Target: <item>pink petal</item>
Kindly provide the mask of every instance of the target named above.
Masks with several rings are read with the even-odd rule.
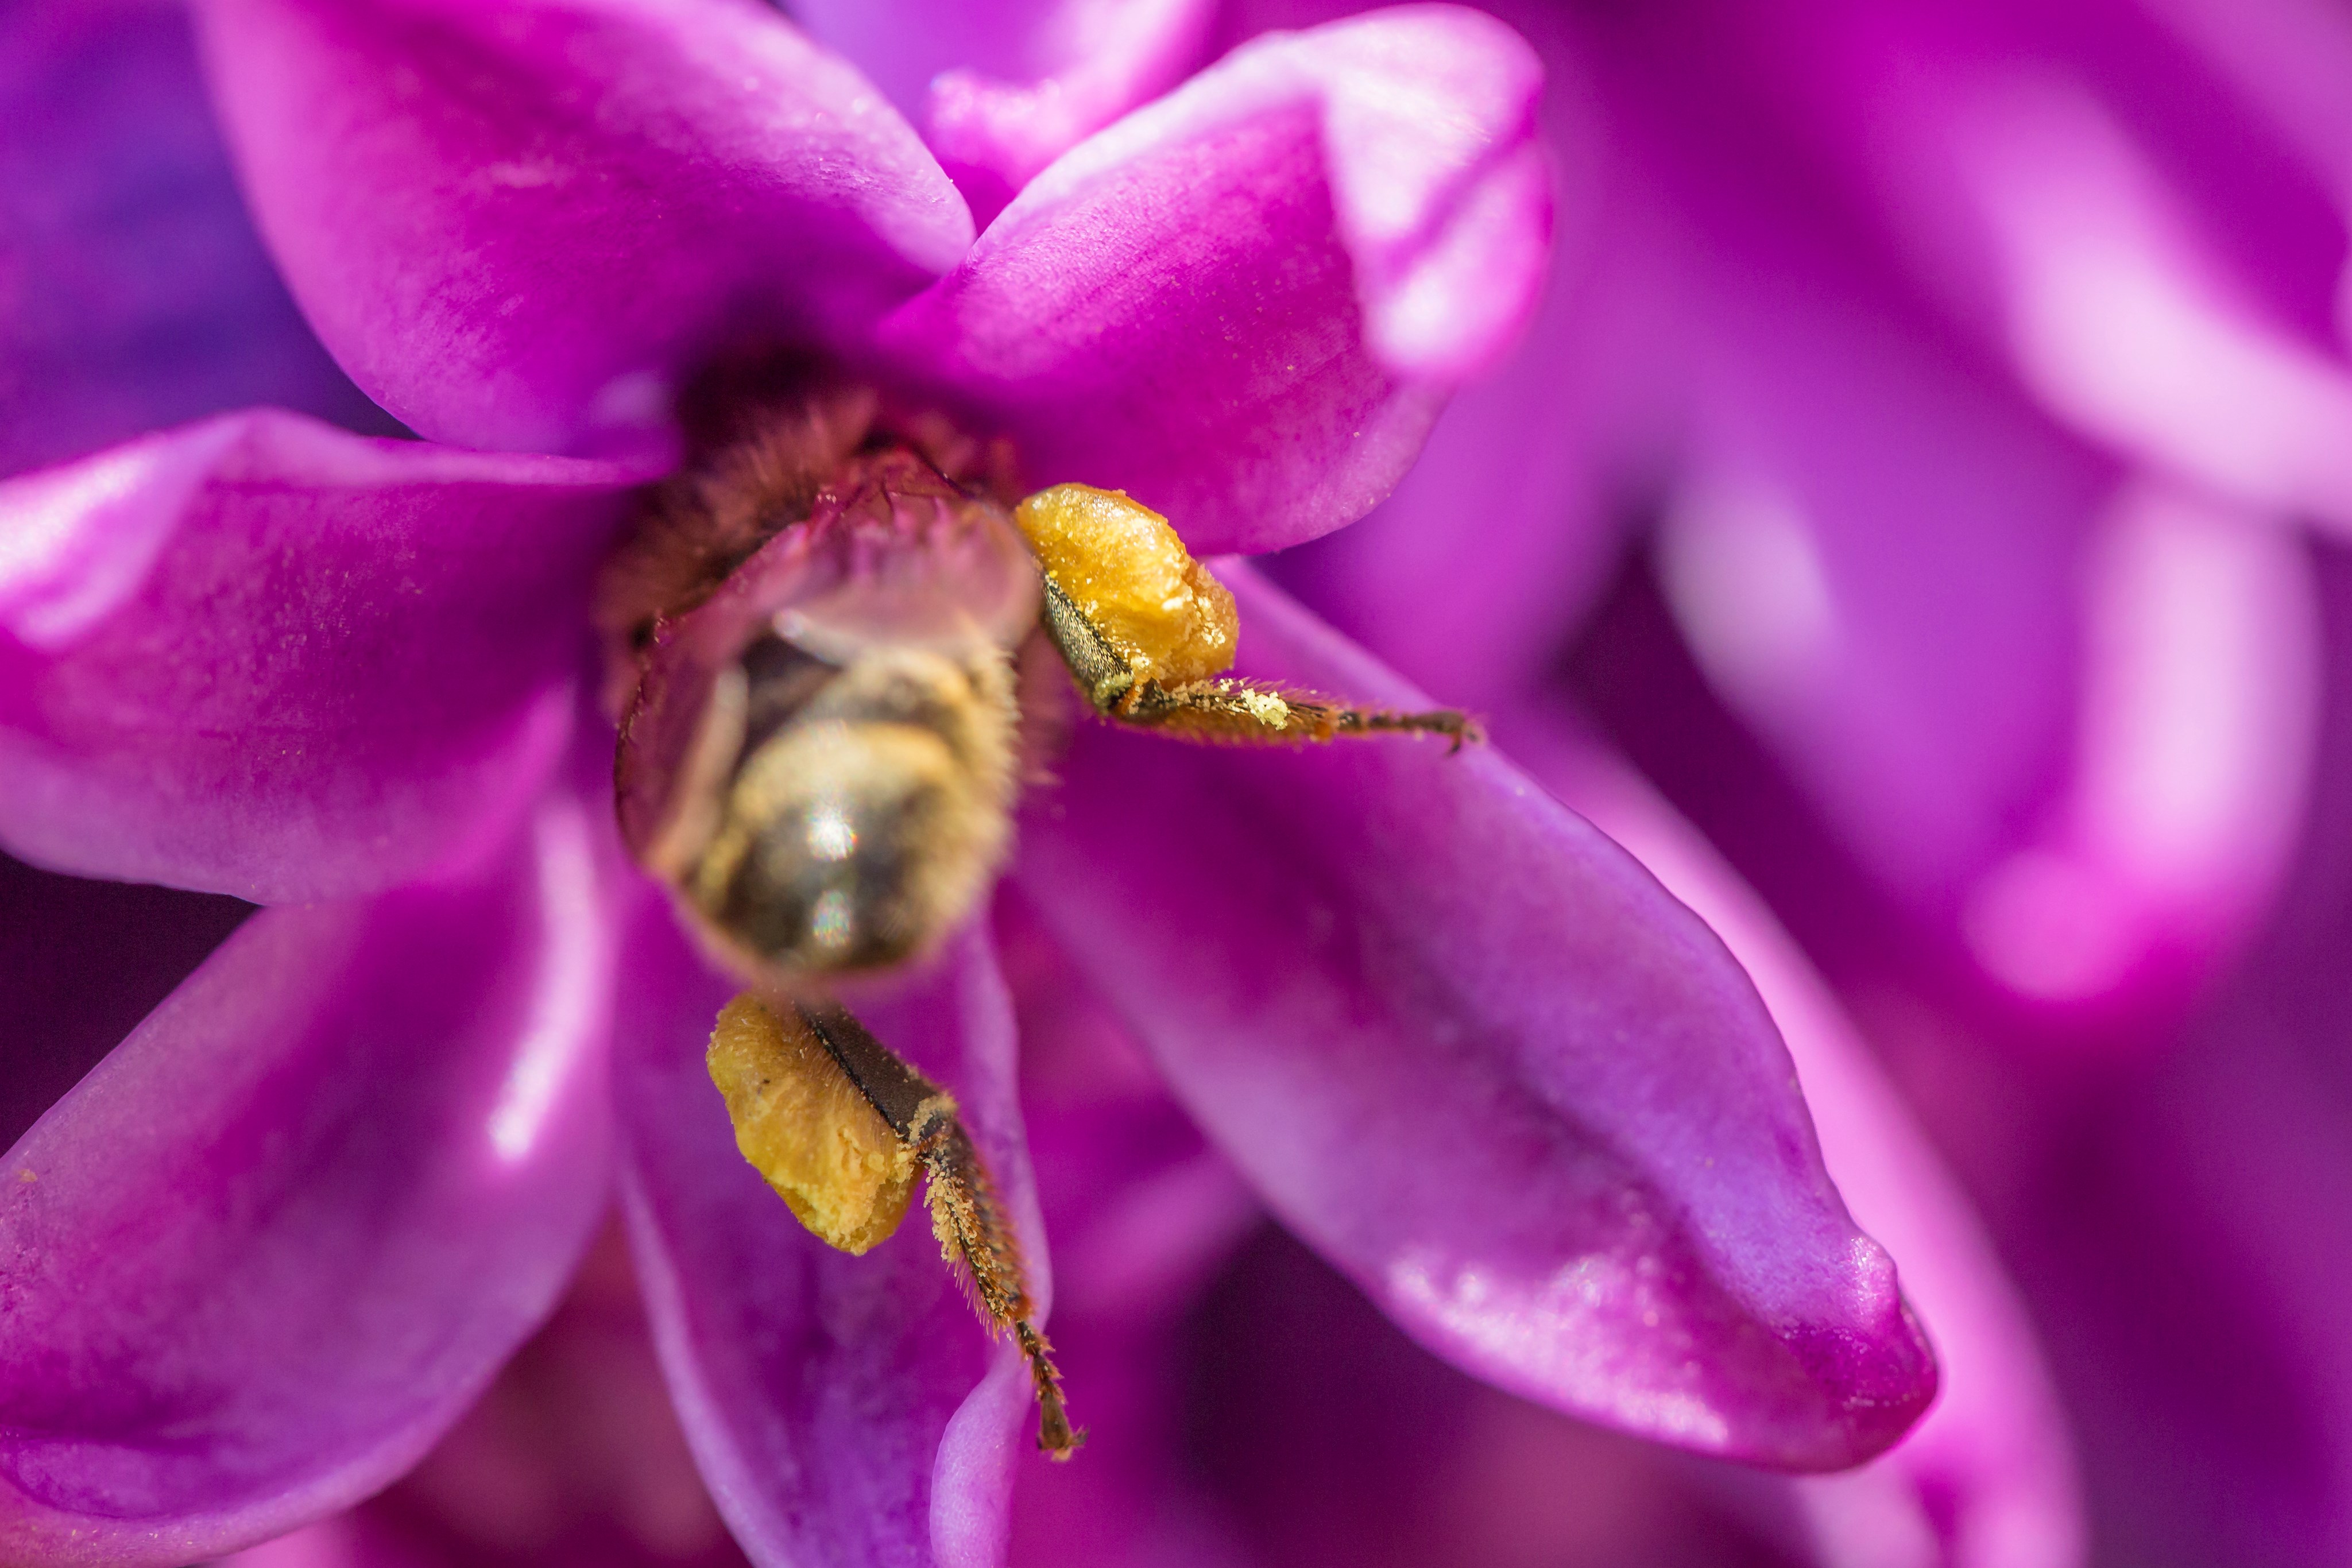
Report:
[[[721,1514],[755,1563],[930,1561],[957,1567],[1002,1562],[1012,1466],[1024,1462],[1034,1415],[1025,1366],[1009,1342],[992,1346],[943,1264],[924,1217],[913,1213],[894,1238],[860,1258],[835,1252],[809,1235],[742,1157],[700,1057],[715,1015],[738,986],[712,972],[683,944],[666,904],[647,894],[632,931],[621,1093],[628,1120],[625,1197],[656,1340],[689,1440]],[[953,1091],[1013,1211],[1041,1303],[1050,1299],[1050,1279],[1016,1103],[1011,1007],[983,936],[965,937],[939,967],[857,1010],[874,1032]]]
[[[202,7],[215,94],[265,237],[319,334],[362,387],[424,434],[464,445],[543,451],[642,449],[661,444],[671,390],[700,361],[744,337],[808,336],[852,343],[862,326],[951,266],[971,238],[968,211],[908,127],[857,75],[751,0],[713,0],[685,9],[651,0],[537,0],[487,8],[456,0],[217,0]]]
[[[541,810],[524,843],[469,881],[407,889],[370,902],[260,913],[8,1153],[0,1233],[0,1558],[100,1563],[181,1564],[317,1519],[383,1486],[423,1454],[553,1303],[603,1206],[609,1145],[603,1039],[610,963],[594,820],[579,801],[558,796]]]
[[[1191,748],[1088,725],[1059,768],[1066,783],[1027,818],[1019,885],[1153,1052],[1181,1099],[1288,1225],[1360,1283],[1408,1333],[1463,1368],[1530,1399],[1696,1448],[1804,1469],[1850,1466],[1893,1443],[1933,1395],[1934,1365],[1881,1249],[1853,1227],[1822,1167],[1784,1050],[1751,986],[1712,936],[1632,861],[1490,751],[1380,741],[1301,753]],[[1246,627],[1243,669],[1403,707],[1420,697],[1240,568],[1229,569]]]
[[[283,403],[362,428],[391,424],[331,364],[293,308],[244,211],[205,99],[185,11],[150,0],[80,0],[71,5],[11,6],[0,19],[0,114],[11,130],[0,147],[0,476],[83,454],[157,427],[251,403]]]
[[[537,791],[570,727],[592,576],[642,470],[564,459],[499,456],[352,436],[291,414],[262,410],[208,421],[0,485],[0,840],[24,857],[77,873],[159,882],[266,902],[298,902],[369,893],[496,843]]]
[[[1084,142],[1039,177],[997,218],[959,269],[885,322],[881,340],[906,365],[981,406],[1016,437],[1030,480],[1118,486],[1168,514],[1197,550],[1269,550],[1339,528],[1378,502],[1410,464],[1447,391],[1507,349],[1532,310],[1549,250],[1550,183],[1533,120],[1541,68],[1515,33],[1474,12],[1428,5],[1252,42],[1172,94]]]

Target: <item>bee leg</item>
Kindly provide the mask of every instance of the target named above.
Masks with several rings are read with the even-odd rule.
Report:
[[[1304,741],[1327,742],[1337,737],[1381,733],[1434,733],[1451,738],[1454,749],[1483,737],[1475,724],[1458,710],[1402,711],[1353,706],[1329,696],[1226,676],[1169,686],[1139,676],[1135,663],[1049,578],[1045,581],[1045,629],[1091,706],[1105,718],[1186,739],[1229,744],[1293,744]]]
[[[1034,1325],[1017,1241],[986,1169],[950,1097],[940,1092],[925,1101],[915,1126],[914,1148],[927,1173],[925,1197],[944,1257],[961,1280],[981,1315],[998,1332],[1009,1328],[1028,1362],[1040,1408],[1038,1446],[1057,1460],[1066,1460],[1084,1441],[1084,1433],[1071,1427],[1050,1343]]]
[[[1071,1426],[1048,1342],[1035,1326],[1018,1241],[990,1174],[950,1094],[900,1058],[839,1006],[763,1001],[747,992],[724,1011],[709,1053],[712,1075],[727,1096],[741,1149],[814,1233],[835,1246],[858,1253],[888,1236],[904,1212],[914,1167],[925,1176],[925,1199],[943,1255],[992,1333],[1011,1331],[1030,1364],[1040,1408],[1039,1447],[1057,1460],[1069,1458],[1085,1436]],[[851,1152],[829,1167],[810,1150]],[[866,1146],[887,1138],[889,1155],[877,1158]]]
[[[1475,724],[1457,710],[1402,711],[1357,706],[1318,694],[1233,678],[1221,678],[1173,687],[1147,686],[1139,695],[1131,711],[1111,716],[1181,738],[1225,744],[1294,744],[1304,741],[1325,743],[1338,737],[1385,733],[1433,733],[1451,738],[1453,750],[1483,737]]]

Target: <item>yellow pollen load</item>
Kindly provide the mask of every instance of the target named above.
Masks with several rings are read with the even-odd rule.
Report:
[[[812,1233],[838,1249],[859,1255],[894,1234],[908,1206],[917,1172],[914,1157],[795,1012],[776,1013],[748,992],[730,1002],[718,1018],[706,1059],[710,1076],[725,1099],[740,1150]]]
[[[1166,518],[1118,491],[1066,483],[1031,496],[1019,505],[1013,516],[1050,580],[1137,666],[1138,680],[1173,686],[1221,675],[1234,664],[1238,620],[1233,597],[1188,551]]]

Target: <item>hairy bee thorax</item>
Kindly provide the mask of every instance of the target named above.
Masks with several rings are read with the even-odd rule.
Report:
[[[922,953],[963,921],[992,880],[1007,844],[1017,718],[1010,655],[1037,622],[1036,568],[1001,500],[949,476],[915,434],[881,423],[869,395],[832,392],[760,421],[664,487],[607,576],[604,621],[615,642],[621,729],[615,782],[621,826],[634,853],[677,891],[708,945],[730,965],[780,988],[897,965]]]
[[[1013,655],[1034,634],[1056,649],[1084,699],[1100,717],[1186,739],[1278,745],[1383,730],[1474,735],[1459,713],[1392,713],[1230,676],[1239,632],[1234,598],[1185,549],[1168,520],[1121,493],[1066,484],[1022,499],[1008,448],[963,439],[943,419],[889,416],[872,392],[775,365],[704,387],[685,410],[697,449],[687,468],[656,492],[605,575],[598,612],[612,653],[616,814],[638,862],[667,884],[709,955],[751,988],[719,1018],[708,1059],[744,1153],[814,1235],[857,1253],[892,1235],[921,1173],[937,1237],[992,1330],[1013,1333],[1032,1364],[1041,1407],[1040,1445],[1060,1458],[1076,1448],[1045,1340],[1034,1325],[1018,1239],[952,1098],[868,1033],[830,997],[836,981],[919,959],[979,909],[1008,851],[1021,716]]]

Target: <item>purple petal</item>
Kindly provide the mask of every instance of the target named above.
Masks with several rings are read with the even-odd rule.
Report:
[[[553,1303],[603,1206],[610,1142],[604,1043],[611,960],[593,815],[562,795],[542,807],[528,837],[485,875],[357,903],[259,914],[8,1153],[0,1244],[0,1557],[98,1563],[184,1563],[314,1520],[382,1486],[417,1458]]]
[[[1684,196],[1699,223],[1691,314],[1701,350],[1692,457],[1665,508],[1658,562],[1677,622],[1718,692],[1762,735],[1866,866],[1964,958],[2030,1004],[2072,1006],[2161,990],[2179,994],[2246,936],[2281,872],[2297,818],[2310,743],[2316,655],[2309,572],[2298,545],[2252,517],[2147,483],[2128,485],[1960,355],[1874,270],[1826,260],[1790,225],[1745,222],[1725,191],[1733,175],[1683,168]]]
[[[773,13],[742,0],[676,7],[652,0],[540,0],[486,8],[455,0],[215,0],[201,9],[216,97],[265,236],[319,334],[362,388],[423,434],[459,444],[544,451],[639,449],[662,443],[671,389],[703,359],[745,337],[810,336],[854,342],[861,326],[950,267],[971,239],[968,211],[912,131],[851,68],[814,47]]]
[[[1219,6],[1212,0],[804,0],[793,10],[813,35],[853,61],[908,117],[925,124],[927,139],[984,223],[1054,159],[1118,117],[1179,83],[1202,55]]]
[[[970,68],[945,73],[931,83],[926,123],[928,138],[945,166],[973,198],[977,216],[992,218],[1055,160],[1130,110],[1178,84],[1202,52],[1217,9],[1212,0],[1126,0],[1121,5],[1095,2],[1062,5],[1054,18],[1061,58],[1029,80],[1006,81]]]
[[[430,1454],[393,1487],[341,1515],[229,1558],[220,1568],[748,1568],[700,1482],[655,1353],[624,1230],[614,1216],[608,1218],[555,1312]]]
[[[1766,1551],[1690,1479],[1701,1462],[1511,1397],[1459,1374],[1410,1342],[1363,1296],[1297,1243],[1271,1228],[1258,1236],[1191,1315],[1194,1355],[1185,1371],[1188,1406],[1213,1414],[1218,1442],[1197,1447],[1187,1466],[1162,1484],[1206,1486],[1253,1550],[1206,1563],[1283,1563],[1284,1568],[1474,1568],[1597,1564],[1623,1568],[1792,1568],[1792,1559]],[[1864,1560],[1868,1568],[1915,1568],[1882,1555]],[[1143,1556],[1132,1568],[1168,1561]]]
[[[1173,1100],[1149,1055],[1086,974],[1075,965],[1013,887],[997,893],[992,928],[1014,996],[1022,1048],[1022,1090],[1041,1201],[1055,1239],[1057,1340],[1079,1314],[1094,1326],[1164,1314],[1193,1292],[1260,1217],[1255,1198]]]
[[[1688,201],[1719,224],[1697,228],[1699,275],[1688,303],[1703,344],[1692,455],[1665,507],[1658,547],[1661,581],[1685,638],[1716,686],[1780,751],[1867,865],[1914,903],[1934,909],[1996,857],[2062,775],[2079,670],[2075,596],[2085,538],[2112,474],[1994,381],[1940,353],[1933,336],[1868,274],[1822,262],[1783,231],[1732,228],[1719,204],[1733,178],[1693,175]]]
[[[1377,503],[1412,462],[1447,390],[1506,350],[1533,308],[1549,249],[1550,178],[1533,125],[1542,71],[1517,35],[1477,13],[1430,5],[1253,42],[1171,95],[1080,145],[1032,183],[985,233],[961,267],[884,323],[882,340],[914,373],[937,381],[987,412],[1017,438],[1029,480],[1120,486],[1171,517],[1197,551],[1267,550],[1330,531]]]
[[[1019,884],[1152,1050],[1179,1095],[1284,1220],[1363,1285],[1410,1333],[1478,1376],[1557,1407],[1701,1449],[1801,1468],[1850,1466],[1894,1442],[1933,1395],[1935,1368],[1883,1250],[1853,1227],[1822,1168],[1786,1055],[1753,988],[1713,936],[1632,861],[1493,754],[1384,741],[1301,753],[1199,750],[1087,726],[1060,768],[1067,783],[1027,820]],[[1409,707],[1419,696],[1239,568],[1228,577],[1244,606],[1245,671]]]
[[[816,40],[849,61],[911,120],[920,120],[943,76],[963,74],[1007,84],[1037,82],[1069,71],[1091,71],[1106,54],[1124,66],[1154,50],[1171,50],[1187,37],[1194,48],[1202,42],[1215,6],[1202,0],[797,0],[792,13]],[[1162,89],[1180,79],[1188,60],[1172,57],[1164,60]]]
[[[274,903],[369,893],[495,843],[532,798],[564,742],[582,656],[590,580],[640,472],[604,463],[492,455],[352,436],[282,412],[258,411],[213,420],[0,485],[0,840],[26,859],[82,874],[152,881]]]
[[[1962,320],[2005,352],[2019,377],[2053,413],[2123,456],[2258,509],[2307,513],[2340,532],[2352,526],[2352,372],[2332,328],[2343,255],[2344,198],[2333,168],[2305,169],[2235,110],[2195,59],[2157,37],[2140,6],[2101,6],[2095,24],[2053,26],[2051,7],[2028,5],[1927,5],[1839,16],[1839,6],[1784,6],[1747,37],[1724,28],[1722,43],[1752,75],[1759,43],[1832,161]]]
[[[1726,279],[1712,320],[1710,407],[1694,465],[1667,510],[1658,559],[1675,616],[1717,691],[1764,737],[1872,873],[2004,988],[2033,1003],[2072,1005],[2157,988],[2179,991],[2246,936],[2285,864],[2307,773],[2318,659],[2309,566],[2300,543],[2255,519],[2148,485],[2117,487],[2005,402],[1843,301],[1839,323],[1818,299],[1763,314],[1725,303],[1757,292]]]
[[[2082,1561],[2085,1531],[2058,1403],[2022,1307],[1966,1200],[1818,976],[1769,912],[1688,826],[1622,765],[1556,722],[1528,711],[1496,720],[1501,738],[1546,786],[1622,844],[1720,935],[1759,988],[1790,1051],[1821,1139],[1823,1161],[1859,1222],[1894,1254],[1919,1317],[1935,1343],[1941,1371],[1938,1402],[1903,1440],[1868,1467],[1843,1476],[1790,1481],[1755,1479],[1819,1563],[1873,1563],[1902,1533],[1928,1544],[1928,1560],[1956,1568],[2066,1568]]]
[[[2316,350],[2214,275],[2217,262],[2155,162],[2078,83],[2063,82],[2021,90],[2011,84],[1969,84],[1970,101],[1933,131],[1960,178],[1932,181],[1967,204],[2000,274],[2001,333],[2022,377],[2059,415],[2130,456],[2263,508],[2309,512],[2341,533],[2352,529],[2352,374],[2341,356]]]
[[[1636,517],[1625,499],[1653,483],[1659,453],[1672,449],[1689,323],[1672,286],[1676,259],[1663,250],[1651,183],[1614,162],[1599,171],[1588,243],[1561,255],[1527,340],[1489,374],[1462,388],[1439,419],[1422,455],[1388,500],[1356,525],[1265,563],[1337,627],[1417,681],[1462,702],[1482,703],[1547,676],[1581,614],[1607,587]]]
[[[89,0],[74,5],[10,6],[0,17],[0,113],[11,130],[0,145],[0,476],[62,460],[156,428],[249,403],[279,403],[364,429],[391,424],[331,363],[300,319],[245,214],[203,92],[186,14],[178,5]]]
[[[2262,925],[2294,859],[2310,789],[2323,680],[2320,613],[2310,549],[2294,534],[2197,496],[2144,485],[2121,494],[2101,519],[2084,574],[2084,672],[2070,777],[2056,821],[1983,874],[1962,910],[1962,931],[1974,957],[2012,990],[2032,999],[2067,1003],[2168,981],[2176,992],[2191,990]]]
[[[1011,1475],[1034,1417],[1025,1367],[1009,1342],[992,1347],[953,1281],[920,1214],[863,1258],[835,1252],[808,1235],[738,1152],[725,1111],[700,1059],[715,1015],[738,986],[709,970],[682,942],[667,905],[647,894],[633,930],[620,1085],[627,1119],[625,1196],[658,1345],[689,1440],[720,1511],[755,1563],[923,1562],[971,1566],[1002,1562]],[[940,967],[857,1010],[876,1034],[952,1089],[1014,1213],[1041,1308],[1052,1291],[1015,1097],[1014,1040],[1009,999],[982,936],[966,936]]]

